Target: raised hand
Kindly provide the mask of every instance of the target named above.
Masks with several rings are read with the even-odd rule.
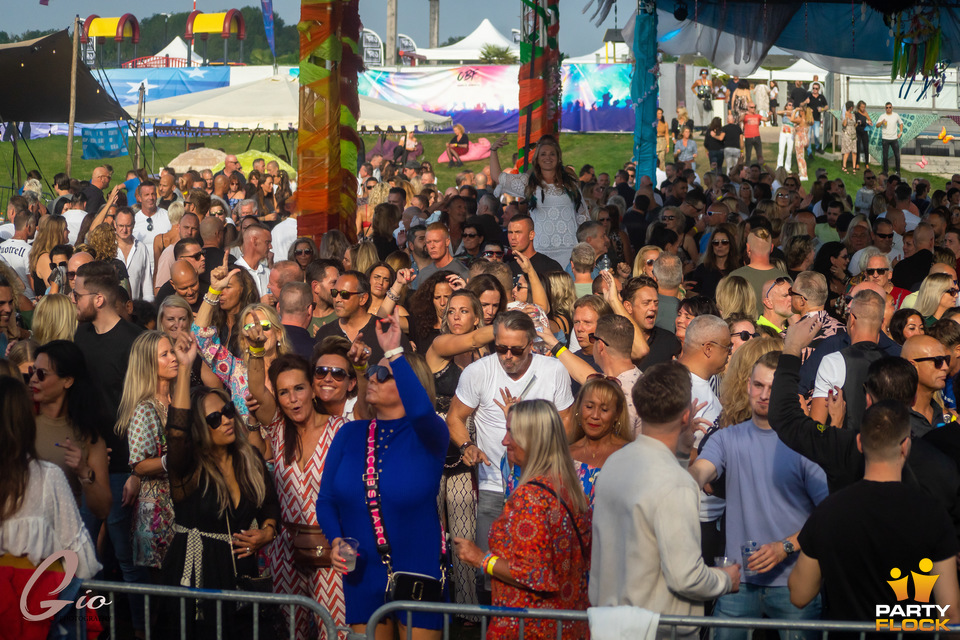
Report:
[[[500,393],[503,403],[497,401],[495,397],[493,399],[494,403],[502,409],[505,417],[507,416],[511,407],[519,402],[521,398],[512,396],[512,393],[505,387],[500,389]]]
[[[185,330],[179,333],[176,339],[174,347],[175,355],[180,365],[188,371],[191,367],[198,354],[198,344],[191,331]]]
[[[507,145],[508,139],[508,135],[504,134],[493,143],[490,148],[491,151],[495,151]]]
[[[251,347],[256,348],[262,348],[266,341],[266,336],[261,324],[261,320],[257,311],[252,311],[252,321],[242,326],[243,334]]]
[[[358,337],[351,346],[347,356],[348,360],[356,367],[362,369],[366,366],[368,360],[371,353],[370,348]]]
[[[404,286],[408,285],[417,277],[413,269],[407,268],[405,269],[400,269],[397,273],[395,282],[399,283]]]
[[[221,291],[225,288],[230,279],[235,275],[239,273],[240,269],[229,270],[229,253],[224,249],[224,259],[221,265],[213,269],[210,275],[210,285],[214,290]]]
[[[377,338],[382,350],[386,352],[401,346],[401,334],[398,311],[395,307],[389,318],[380,319],[376,322],[375,331]]]

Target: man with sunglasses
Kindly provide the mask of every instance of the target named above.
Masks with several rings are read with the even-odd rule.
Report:
[[[481,255],[481,251],[484,241],[483,229],[477,216],[473,216],[467,220],[463,227],[460,250],[455,257],[466,266],[474,259]]]
[[[851,344],[836,352],[828,353],[821,361],[818,368],[811,403],[810,417],[822,424],[830,424],[829,403],[842,388],[846,409],[843,427],[859,430],[860,420],[867,405],[863,388],[870,364],[886,355],[878,344],[885,311],[885,297],[873,290],[865,289],[857,293],[850,302],[846,326],[846,331]],[[832,424],[836,428],[842,425]]]
[[[895,163],[896,173],[900,174],[901,169],[900,162],[900,147],[899,143],[904,131],[904,125],[903,121],[898,114],[894,113],[893,108],[891,103],[887,102],[885,105],[885,113],[876,119],[875,126],[881,129],[882,147],[882,169],[884,173],[888,173],[888,154],[892,151]]]
[[[529,316],[517,309],[498,314],[493,322],[495,354],[476,360],[463,370],[446,418],[452,443],[459,447],[463,462],[470,466],[479,465],[476,542],[481,548],[488,548],[488,534],[491,525],[503,509],[504,495],[500,466],[505,450],[502,442],[507,431],[504,407],[519,399],[543,399],[553,402],[559,412],[569,437],[574,399],[571,390],[571,378],[558,359],[533,353],[532,346],[537,337],[535,326]],[[476,443],[471,441],[465,422],[470,415],[474,416]]]
[[[315,334],[315,342],[319,343],[326,337],[332,335],[344,337],[352,343],[359,339],[369,346],[370,352],[369,362],[378,363],[383,357],[383,352],[376,335],[376,323],[378,318],[367,311],[371,302],[369,279],[365,275],[356,271],[346,271],[337,278],[335,285],[330,291],[337,320],[320,327]],[[401,344],[406,352],[410,350],[410,342],[402,333]]]
[[[854,203],[854,207],[857,214],[869,214],[874,196],[882,190],[873,171],[868,169],[864,172],[863,181],[863,185],[857,192]]]
[[[892,273],[892,262],[902,259],[902,250],[894,247],[894,240],[895,234],[892,224],[884,218],[880,218],[873,225],[871,236],[871,245],[857,251],[851,256],[848,270],[851,275],[858,275],[862,272],[860,268],[862,256],[869,250],[872,254],[871,246],[877,249],[887,260],[890,264],[890,270],[888,274],[888,280]]]
[[[903,345],[902,356],[916,367],[918,378],[916,394],[912,409],[917,414],[923,418],[918,427],[917,421],[911,421],[913,436],[922,437],[934,429],[934,425],[942,425],[947,412],[937,399],[937,394],[944,390],[951,363],[951,358],[943,344],[933,336],[919,335],[909,338]]]
[[[31,243],[35,235],[38,223],[36,214],[25,212],[15,217],[13,223],[15,231],[11,238],[0,243],[0,258],[16,271],[25,286],[24,295],[31,299],[35,297],[32,286],[32,280],[29,259],[31,248]],[[44,291],[37,291],[36,295],[43,295]]]
[[[135,215],[131,207],[119,207],[114,223],[118,244],[116,258],[123,262],[129,277],[131,292],[134,298],[143,299],[149,302],[154,300],[155,293],[153,272],[154,264],[151,251],[148,251],[146,244],[134,237],[134,225]]]

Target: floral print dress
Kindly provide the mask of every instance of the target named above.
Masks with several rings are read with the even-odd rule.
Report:
[[[160,569],[173,537],[174,512],[168,476],[164,473],[160,475],[143,477],[133,519],[133,564]],[[164,427],[166,419],[166,407],[156,401],[144,400],[138,404],[127,430],[128,445],[130,454],[129,461],[131,468],[144,460],[163,456],[167,451]]]
[[[201,357],[230,392],[232,400],[237,410],[245,421],[251,416],[245,400],[248,390],[248,376],[246,363],[233,355],[227,347],[221,343],[216,328],[212,326],[206,327],[200,327],[194,323],[192,330],[197,339]]]

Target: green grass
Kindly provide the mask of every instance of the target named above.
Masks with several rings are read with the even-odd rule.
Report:
[[[563,161],[578,168],[587,163],[594,165],[597,173],[606,172],[612,176],[632,154],[632,134],[562,134]],[[47,180],[51,180],[54,174],[64,170],[66,137],[59,136],[29,141],[29,147],[37,161],[20,145],[22,159],[27,169],[38,168]],[[454,184],[454,178],[461,168],[451,168],[435,161],[443,151],[450,134],[419,135],[424,147],[424,159],[432,161],[440,185],[444,187]],[[154,172],[185,150],[185,141],[181,138],[157,138],[154,142],[144,141],[146,165]],[[824,167],[831,178],[843,178],[849,193],[854,193],[862,184],[862,170],[858,175],[842,174],[839,162],[817,156],[808,160],[808,176],[814,178],[816,168]],[[238,153],[245,150],[250,139],[245,133],[195,139],[189,137],[188,142],[202,142],[213,148],[221,148],[228,153]],[[100,160],[83,160],[81,142],[78,136],[74,142],[73,176],[88,180],[94,168],[104,162]],[[0,184],[12,185],[12,143],[4,142],[0,144]],[[121,176],[132,167],[132,155],[107,160]],[[517,134],[509,134],[508,145],[499,152],[501,163],[505,168],[516,145]],[[908,180],[918,177],[934,178],[934,189],[941,187],[935,176],[905,170],[902,175]],[[765,144],[764,153],[768,163],[776,160],[777,144]],[[705,150],[701,146],[697,160],[698,172],[702,173],[708,164]],[[284,154],[283,146],[276,135],[270,139],[270,149],[273,153]],[[265,136],[256,136],[251,148],[267,150]],[[479,172],[487,164],[487,160],[465,163],[465,167]],[[470,133],[473,138],[486,137],[493,143],[500,135]],[[362,136],[368,150],[376,143],[376,136]],[[289,138],[287,144],[291,153],[296,153]],[[874,165],[875,170],[879,171],[879,165]]]

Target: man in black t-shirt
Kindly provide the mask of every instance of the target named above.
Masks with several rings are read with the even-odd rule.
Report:
[[[520,253],[529,259],[536,272],[541,275],[551,271],[564,271],[563,267],[557,262],[551,258],[534,250],[533,243],[535,232],[533,220],[527,215],[517,215],[512,218],[507,226],[507,238],[512,254]],[[515,277],[522,274],[522,270],[516,260],[512,259],[508,263]]]
[[[822,112],[826,111],[828,107],[827,101],[821,92],[820,84],[815,82],[811,87],[811,92],[807,95],[808,102],[808,106],[812,109],[814,122],[810,130],[810,137],[808,149],[808,155],[812,154],[814,151],[823,152],[822,134]]]
[[[78,267],[75,283],[70,295],[77,308],[78,325],[74,341],[84,355],[91,380],[100,395],[104,415],[111,420],[101,426],[100,433],[111,452],[109,465],[112,506],[106,522],[108,535],[125,581],[142,583],[148,581],[150,577],[145,568],[134,565],[131,532],[133,507],[140,488],[139,477],[130,474],[129,451],[126,438],[118,435],[114,427],[123,391],[124,381],[131,349],[136,338],[143,331],[140,327],[124,320],[116,313],[115,306],[119,284],[113,266],[106,262],[91,262]],[[135,629],[144,629],[142,600],[131,597],[131,611]],[[82,513],[86,525],[93,536],[100,530],[100,523],[84,506]]]
[[[815,509],[799,534],[800,555],[789,579],[791,603],[802,608],[823,589],[826,619],[877,621],[878,629],[895,627],[902,618],[894,614],[878,615],[878,605],[901,606],[932,603],[952,608],[948,613],[907,617],[956,619],[960,612],[960,588],[957,581],[956,557],[958,544],[953,525],[946,511],[925,493],[901,482],[904,464],[911,448],[908,411],[901,402],[886,400],[873,405],[865,412],[857,442],[865,458],[864,478],[828,497]]]
[[[728,173],[737,165],[741,157],[744,144],[743,131],[735,121],[733,114],[728,114],[727,119],[727,123],[722,129],[724,136],[723,142],[724,162],[724,169]]]
[[[668,362],[680,353],[681,346],[674,334],[656,326],[659,303],[659,295],[656,281],[644,274],[630,279],[625,283],[621,292],[624,308],[630,315],[639,329],[642,337],[646,340],[650,350],[646,356],[635,364],[643,371],[655,364]]]

